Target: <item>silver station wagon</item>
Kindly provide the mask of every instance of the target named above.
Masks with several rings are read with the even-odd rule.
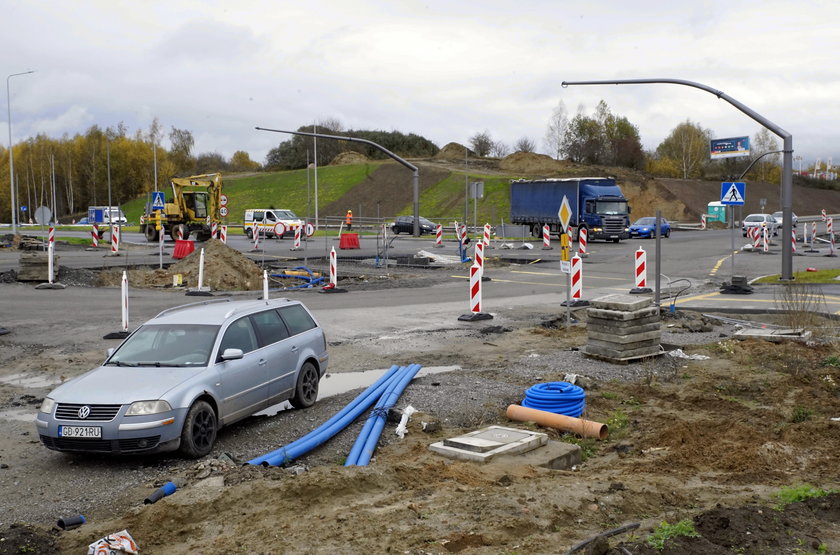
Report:
[[[111,353],[102,365],[57,387],[45,399],[35,420],[42,443],[51,450],[102,453],[141,453],[179,450],[188,457],[202,457],[211,451],[219,429],[269,406],[289,400],[296,409],[310,407],[317,398],[319,382],[326,371],[329,359],[323,330],[303,303],[287,299],[245,300],[216,299],[167,309],[138,328]]]

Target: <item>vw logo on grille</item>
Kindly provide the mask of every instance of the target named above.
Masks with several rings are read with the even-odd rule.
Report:
[[[81,407],[78,411],[78,417],[81,419],[86,419],[90,414],[90,407],[86,405]]]

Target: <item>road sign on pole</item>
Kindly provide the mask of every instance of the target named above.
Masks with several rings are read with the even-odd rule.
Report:
[[[156,191],[151,193],[152,197],[151,208],[153,210],[160,210],[164,209],[164,193],[160,191]]]
[[[723,182],[721,185],[721,198],[720,202],[725,205],[744,205],[745,197],[745,182]]]
[[[561,206],[558,212],[558,216],[564,233],[567,231],[570,221],[572,213],[568,199],[565,194],[562,201]]]

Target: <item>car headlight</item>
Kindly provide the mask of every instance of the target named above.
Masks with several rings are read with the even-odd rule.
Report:
[[[171,407],[168,402],[161,400],[155,400],[153,401],[138,401],[131,404],[125,416],[148,415],[171,411]]]
[[[38,412],[52,414],[55,406],[55,401],[49,397],[45,397]]]

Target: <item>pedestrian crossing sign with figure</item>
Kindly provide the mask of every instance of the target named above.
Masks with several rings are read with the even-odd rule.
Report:
[[[744,205],[745,199],[745,182],[723,182],[721,185],[721,196],[720,203],[726,205]]]

